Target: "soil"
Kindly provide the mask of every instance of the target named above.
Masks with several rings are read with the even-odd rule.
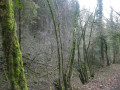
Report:
[[[96,71],[95,78],[88,83],[84,85],[80,86],[78,86],[76,90],[120,90],[120,65],[119,64],[116,64],[112,65],[108,67],[106,67],[102,69],[97,72]]]
[[[114,64],[110,66],[108,66],[98,70],[95,74],[95,75],[94,79],[92,79],[87,83],[84,85],[81,83],[76,73],[73,74],[74,77],[73,78],[71,82],[73,87],[73,90],[120,90],[120,64]],[[0,90],[7,90],[6,86],[7,87],[8,87],[7,82],[5,78],[5,76],[2,69],[1,64],[0,67]],[[28,84],[29,90],[50,90],[50,88],[40,89],[40,85],[36,86],[36,88],[33,87],[35,87],[34,83],[30,83],[28,78]],[[53,88],[53,86],[49,86],[53,89],[51,90],[55,90]]]

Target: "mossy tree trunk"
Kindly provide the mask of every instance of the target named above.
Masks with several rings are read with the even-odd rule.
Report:
[[[20,6],[18,11],[19,17],[18,16],[19,20],[19,38],[20,50],[21,48],[21,31],[22,33],[21,26],[21,9]],[[21,4],[21,0],[19,0],[19,4]]]
[[[16,23],[14,17],[13,1],[11,0],[2,0],[2,1],[4,5],[5,6],[3,11],[4,13],[1,18],[2,20],[1,24],[2,28],[2,32],[3,48],[5,57],[7,65],[8,74],[11,86],[11,90],[28,90],[26,81],[24,73],[23,64],[22,57],[22,53],[21,53],[19,44],[16,33]]]

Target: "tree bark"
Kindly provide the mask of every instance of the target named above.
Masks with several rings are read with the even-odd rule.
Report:
[[[19,38],[20,50],[21,48],[21,30],[22,32],[21,27],[21,11],[20,7],[18,11],[19,17]],[[19,0],[19,4],[21,4],[21,0]]]
[[[24,73],[23,63],[22,58],[22,53],[21,53],[19,44],[16,33],[16,23],[14,17],[13,1],[11,0],[2,0],[3,4],[5,5],[4,12],[4,13],[1,18],[2,20],[1,24],[2,28],[2,34],[3,46],[4,54],[6,61],[7,65],[8,75],[10,82],[11,86],[11,90],[28,90],[26,80]]]

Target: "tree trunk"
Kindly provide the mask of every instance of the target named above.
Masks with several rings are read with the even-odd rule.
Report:
[[[21,53],[19,44],[16,33],[16,23],[14,17],[14,13],[13,4],[12,0],[2,0],[3,4],[5,5],[4,12],[4,13],[1,18],[2,20],[1,24],[2,28],[2,35],[3,45],[4,55],[6,60],[8,73],[9,78],[11,86],[11,90],[28,90],[26,81],[24,73],[23,63],[22,58],[22,53]]]
[[[21,9],[20,7],[18,11],[19,17],[19,40],[20,50],[21,48]],[[21,0],[19,0],[20,5],[21,4]]]

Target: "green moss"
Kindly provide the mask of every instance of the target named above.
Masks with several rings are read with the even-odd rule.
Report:
[[[24,73],[23,64],[22,57],[22,53],[21,53],[19,44],[16,33],[16,24],[14,19],[14,15],[13,6],[12,0],[5,0],[4,3],[6,6],[5,13],[2,18],[2,25],[1,23],[2,29],[2,34],[3,46],[4,54],[6,59],[8,72],[9,76],[9,78],[11,85],[11,90],[28,90],[26,81]]]

